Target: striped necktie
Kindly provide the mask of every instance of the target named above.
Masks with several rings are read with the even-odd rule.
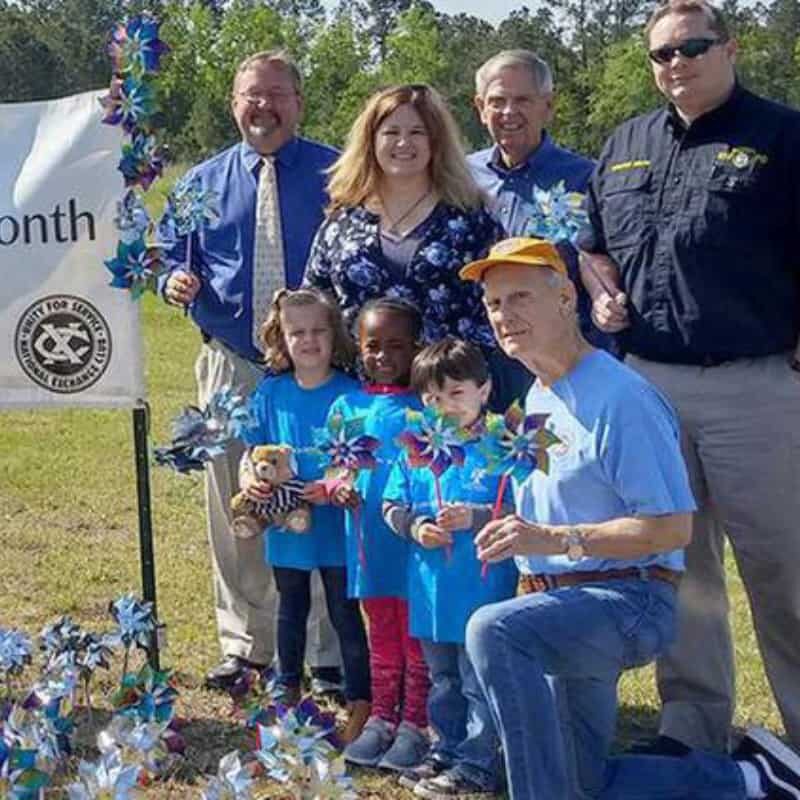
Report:
[[[276,172],[273,156],[263,157],[258,181],[256,211],[254,249],[253,253],[252,340],[258,350],[262,350],[262,345],[259,340],[259,331],[268,314],[274,292],[285,286],[284,257],[281,221]]]

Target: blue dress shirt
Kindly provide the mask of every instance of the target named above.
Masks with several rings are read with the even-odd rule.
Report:
[[[220,341],[236,353],[253,361],[262,357],[251,341],[252,311],[252,275],[256,198],[261,156],[245,142],[240,142],[193,168],[189,175],[200,175],[204,189],[216,193],[216,207],[220,215],[219,221],[205,225],[192,235],[191,258],[193,268],[201,279],[201,288],[190,308],[191,317],[205,334]],[[334,149],[303,138],[293,138],[276,152],[275,160],[283,240],[286,286],[294,289],[300,284],[313,238],[323,218],[323,211],[327,201],[325,171],[339,155]],[[183,268],[185,263],[187,239],[183,239],[165,253],[170,269]],[[166,279],[161,280],[162,293]]]
[[[547,191],[562,180],[567,191],[586,194],[595,164],[591,160],[555,144],[545,131],[540,144],[523,163],[511,168],[505,166],[496,145],[468,156],[469,166],[475,180],[486,195],[486,209],[504,228],[508,236],[532,235],[526,229],[535,209],[534,186]],[[581,282],[576,251],[572,245],[562,241],[558,246],[573,281],[578,289],[578,312],[582,331],[590,342],[616,354],[619,350],[614,337],[598,330],[591,320],[591,301]]]

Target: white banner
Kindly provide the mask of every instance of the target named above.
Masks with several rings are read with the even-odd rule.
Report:
[[[123,193],[123,178],[116,168],[120,159],[121,129],[101,124],[102,110],[97,100],[104,92],[94,91],[56,100],[14,104],[0,104],[0,408],[56,406],[129,407],[145,396],[138,308],[127,291],[109,287],[111,275],[102,262],[115,255],[117,238],[113,223],[117,201]]]

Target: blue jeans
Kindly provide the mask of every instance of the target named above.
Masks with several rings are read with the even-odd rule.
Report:
[[[511,800],[744,800],[744,779],[731,758],[696,751],[684,758],[649,756],[609,757],[617,719],[617,682],[624,669],[641,666],[653,660],[673,639],[675,630],[675,589],[661,581],[617,580],[527,595],[479,609],[471,618],[467,630],[467,651],[486,696],[503,745]]]
[[[428,640],[420,640],[425,660],[430,672],[431,686],[428,698],[428,720],[438,738],[432,749],[433,754],[442,762],[457,769],[461,775],[486,789],[493,790],[497,789],[500,768],[499,741],[491,714],[464,646],[456,643],[439,643]]]
[[[345,697],[349,701],[370,699],[369,653],[364,625],[358,601],[347,597],[346,571],[344,567],[320,567],[319,571],[323,583],[329,617],[339,639],[345,676]],[[278,681],[288,687],[298,687],[301,681],[305,657],[307,621],[311,605],[309,571],[285,567],[272,567],[279,595],[277,640],[279,670]]]

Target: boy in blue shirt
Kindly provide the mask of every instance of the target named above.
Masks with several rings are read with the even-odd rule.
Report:
[[[384,515],[397,533],[408,533],[413,540],[409,559],[408,588],[410,632],[420,639],[432,682],[428,703],[429,720],[438,738],[423,765],[401,775],[401,783],[419,796],[432,799],[464,795],[493,795],[498,788],[500,764],[497,735],[486,703],[464,648],[467,620],[478,607],[514,596],[518,571],[509,562],[482,574],[472,537],[490,519],[499,488],[499,478],[485,475],[485,461],[479,450],[484,408],[492,387],[486,363],[478,348],[450,336],[420,352],[412,364],[411,381],[425,404],[450,417],[473,436],[464,443],[465,458],[462,465],[451,464],[439,478],[443,508],[439,508],[434,477],[428,468],[412,468],[404,454],[395,463],[384,491]]]

